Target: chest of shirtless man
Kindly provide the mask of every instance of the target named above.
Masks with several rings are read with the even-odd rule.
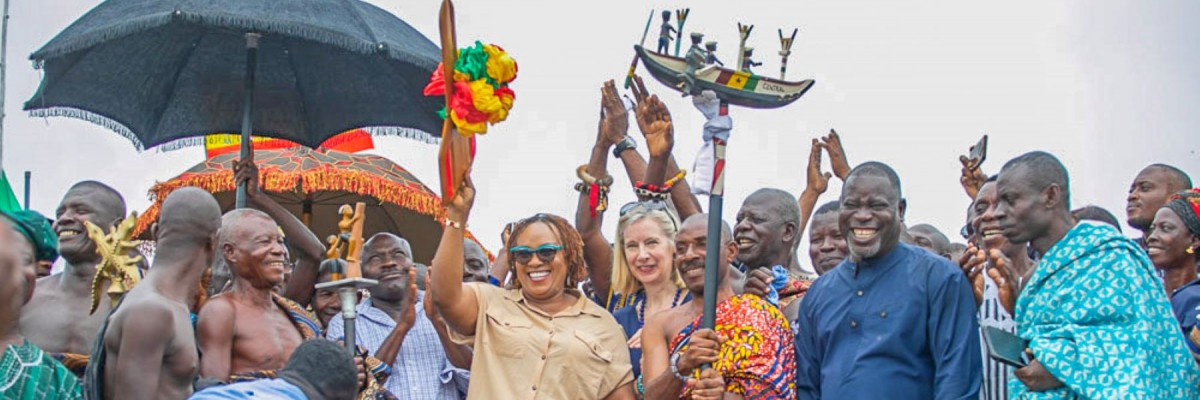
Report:
[[[105,383],[103,390],[105,399],[134,398],[133,393],[154,393],[154,398],[167,399],[187,398],[192,392],[192,380],[199,370],[199,356],[187,306],[157,293],[147,291],[142,293],[132,292],[124,298],[122,306],[112,314],[104,340],[106,355],[104,369]],[[132,349],[123,352],[127,346]]]
[[[274,303],[264,304],[247,304],[233,299],[230,292],[213,298],[202,309],[199,318],[201,322],[198,328],[204,353],[201,369],[201,376],[226,380],[232,374],[281,369],[303,338],[284,310]]]
[[[32,299],[23,307],[20,322],[21,329],[32,342],[49,353],[72,353],[86,355],[90,353],[98,330],[112,308],[111,298],[106,294],[102,294],[96,311],[89,315],[91,277],[67,277],[71,270],[39,279]]]

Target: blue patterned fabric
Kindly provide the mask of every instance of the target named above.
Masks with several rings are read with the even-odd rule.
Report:
[[[1106,224],[1081,222],[1045,253],[1029,282],[1023,290],[1016,304],[1017,334],[1028,341],[1035,356],[1065,387],[1043,392],[1029,392],[1022,383],[1014,378],[1009,381],[1010,396],[1017,399],[1200,399],[1200,371],[1187,350],[1149,259],[1132,240],[1121,236],[1117,230]]]
[[[779,290],[784,288],[787,285],[789,278],[788,270],[780,265],[771,266],[772,281],[767,294],[767,300],[771,305],[779,306]]]

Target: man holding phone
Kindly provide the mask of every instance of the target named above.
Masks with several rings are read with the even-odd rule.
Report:
[[[1184,343],[1150,261],[1137,245],[1109,225],[1089,222],[1077,222],[1070,213],[1068,175],[1060,161],[1049,153],[1035,151],[1006,162],[996,183],[999,202],[994,212],[1003,235],[1012,243],[1027,243],[1043,256],[1017,300],[1015,312],[1018,337],[1029,341],[1025,354],[1029,357],[1027,366],[1017,369],[1009,383],[1010,399],[1073,398],[1104,399],[1130,398],[1145,399],[1200,398],[1200,372]]]

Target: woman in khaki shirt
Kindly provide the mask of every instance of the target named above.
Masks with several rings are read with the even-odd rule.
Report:
[[[476,191],[468,178],[447,209],[446,228],[432,264],[432,297],[439,312],[449,327],[451,339],[458,343],[472,345],[474,350],[468,399],[634,399],[633,378],[625,337],[621,328],[609,313],[573,288],[586,275],[579,235],[564,218],[547,214],[538,214],[516,223],[506,245],[509,263],[516,279],[508,290],[485,283],[462,283],[464,229]]]

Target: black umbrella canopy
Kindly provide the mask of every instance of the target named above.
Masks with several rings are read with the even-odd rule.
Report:
[[[394,15],[359,0],[107,0],[88,12],[30,57],[46,74],[35,96],[24,105],[35,116],[65,116],[85,119],[117,131],[142,149],[215,132],[241,132],[246,70],[246,33],[260,33],[254,89],[253,127],[256,135],[287,139],[313,148],[337,133],[360,127],[375,127],[372,133],[395,134],[434,142],[443,123],[436,113],[443,99],[421,95],[423,88],[440,59],[440,50],[427,38]]]

